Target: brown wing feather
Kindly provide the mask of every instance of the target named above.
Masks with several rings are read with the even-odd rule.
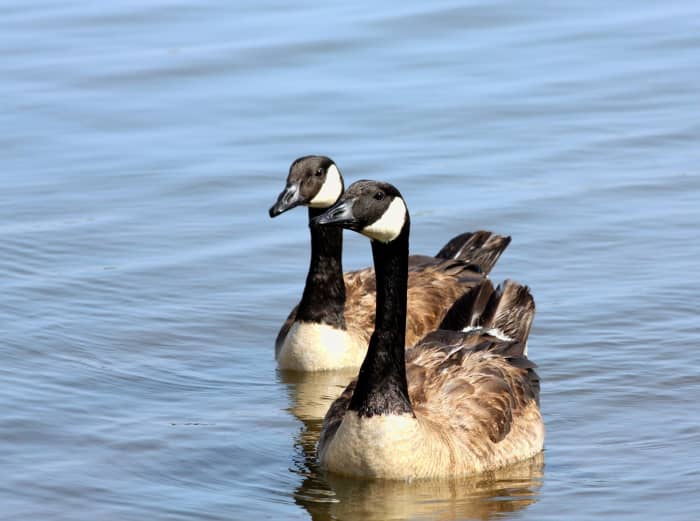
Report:
[[[514,339],[525,341],[529,334],[534,317],[535,307],[534,300],[528,288],[512,280],[506,280],[497,289],[496,293],[490,301],[484,313],[482,324],[497,328],[507,336]]]
[[[421,258],[409,268],[406,346],[412,346],[427,334],[439,327],[449,310],[460,297],[483,284],[491,285],[483,275],[474,272],[468,265],[461,261],[430,258]],[[346,296],[345,313],[347,327],[353,334],[361,336],[368,343],[374,327],[376,300],[376,281],[373,269],[369,268],[345,273]]]
[[[409,269],[406,342],[406,346],[412,346],[427,334],[438,328],[455,301],[487,280],[483,275],[474,272],[464,262],[452,260],[437,260],[433,265],[424,265],[419,268]]]
[[[345,273],[346,301],[344,310],[346,323],[349,332],[355,336],[362,338],[364,343],[368,345],[374,326],[376,303],[376,283],[374,270],[370,268]]]
[[[497,235],[490,232],[481,230],[481,231],[463,233],[451,239],[438,253],[436,257],[447,259],[458,259],[470,264],[477,266],[483,273],[488,274],[491,270],[504,250],[509,244],[512,238]]]
[[[440,330],[433,333],[406,353],[406,366],[410,397],[416,416],[435,428],[435,432],[456,440],[460,440],[473,449],[479,441],[497,443],[503,440],[511,430],[514,420],[525,413],[530,405],[539,403],[539,378],[534,370],[535,364],[523,356],[509,357],[507,353],[522,350],[522,346],[513,348],[514,342],[505,342],[484,333],[466,333]],[[354,379],[331,406],[324,419],[321,444],[333,437],[347,410],[356,384]]]
[[[456,432],[454,437],[468,439],[472,447],[474,440],[489,438],[494,444],[503,440],[510,431],[515,418],[524,413],[528,405],[539,402],[539,381],[532,362],[520,355],[508,356],[523,351],[520,343],[503,341],[484,333],[473,334],[450,331],[436,331],[415,347],[407,351],[407,363],[409,390],[416,415],[428,418],[442,429],[449,428]]]

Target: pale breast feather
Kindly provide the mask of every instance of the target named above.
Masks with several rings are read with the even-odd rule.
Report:
[[[363,340],[351,335],[348,331],[325,324],[295,321],[285,337],[277,357],[279,367],[286,370],[305,371],[312,371],[329,370],[355,366],[359,366],[366,352],[366,345]]]

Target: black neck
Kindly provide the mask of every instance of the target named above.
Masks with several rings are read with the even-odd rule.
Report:
[[[302,298],[297,311],[295,320],[325,324],[340,328],[345,330],[344,308],[346,297],[342,266],[342,228],[333,226],[310,227],[311,243],[311,254],[310,265]],[[325,209],[309,208],[309,220],[325,212]]]
[[[387,243],[372,240],[372,248],[377,287],[376,304],[375,330],[371,338],[367,354],[361,367],[356,386],[349,408],[362,416],[370,417],[374,415],[412,413],[412,409],[408,393],[405,363],[405,340],[407,297],[409,221],[408,217],[401,233],[394,241]]]

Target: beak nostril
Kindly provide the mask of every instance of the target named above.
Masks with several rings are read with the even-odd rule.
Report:
[[[270,210],[270,216],[273,217],[281,214],[290,209],[300,205],[302,203],[300,199],[298,188],[294,185],[287,185],[282,193],[278,197],[277,201]]]

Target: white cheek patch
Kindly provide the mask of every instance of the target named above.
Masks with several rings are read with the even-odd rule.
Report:
[[[315,208],[326,208],[332,206],[338,199],[341,195],[343,190],[343,185],[340,173],[335,164],[331,164],[327,171],[325,180],[320,190],[309,203],[309,206]]]
[[[362,229],[361,233],[373,239],[386,243],[390,242],[398,237],[405,223],[406,213],[406,207],[404,201],[399,197],[395,197],[380,219],[379,219],[372,224]]]

